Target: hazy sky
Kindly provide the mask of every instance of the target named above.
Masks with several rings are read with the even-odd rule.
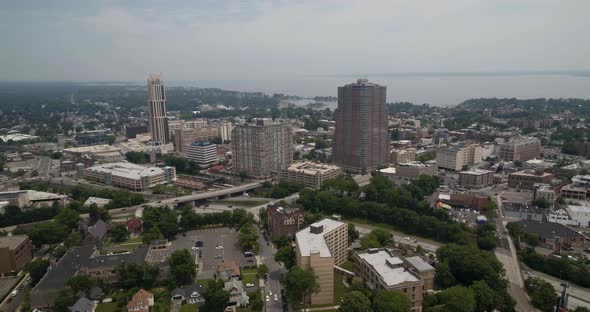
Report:
[[[162,72],[168,80],[232,80],[305,77],[346,74],[481,71],[507,71],[590,70],[590,0],[412,0],[356,1],[349,0],[255,1],[190,0],[182,1],[146,0],[127,1],[0,0],[0,80],[124,80],[143,81],[149,72]]]

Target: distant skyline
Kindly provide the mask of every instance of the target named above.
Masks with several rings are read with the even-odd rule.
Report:
[[[587,21],[590,1],[582,0],[561,1],[547,0],[452,0],[438,1],[394,0],[372,1],[340,0],[257,1],[207,0],[198,1],[182,0],[107,0],[85,1],[65,0],[45,1],[22,0],[0,3],[0,38],[3,44],[0,53],[0,81],[143,81],[149,73],[161,73],[171,85],[176,81],[206,82],[203,86],[256,91],[287,92],[293,80],[302,85],[292,90],[301,95],[334,95],[342,77],[349,82],[364,77],[388,86],[391,96],[405,93],[381,79],[408,78],[549,77],[549,83],[542,85],[540,93],[525,93],[531,97],[568,95],[570,80],[574,78],[572,96],[590,97],[583,89],[590,89],[590,28]],[[420,88],[424,94],[409,97],[437,98],[437,81],[425,80],[428,84],[415,86],[408,80],[408,88]],[[511,96],[520,92],[503,91],[502,80],[486,88],[486,93]],[[317,80],[335,79],[332,89],[312,85]],[[472,96],[459,87],[451,89],[459,99]],[[566,87],[552,86],[553,80],[565,78]]]

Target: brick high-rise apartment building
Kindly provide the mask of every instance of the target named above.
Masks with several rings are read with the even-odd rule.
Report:
[[[250,176],[257,178],[266,178],[270,177],[272,173],[277,173],[283,168],[291,164],[293,160],[293,134],[291,126],[286,123],[273,122],[271,119],[256,119],[254,124],[237,125],[232,132],[232,138],[231,143],[233,170],[235,174],[246,173]]]
[[[333,140],[333,160],[346,171],[361,174],[366,174],[380,165],[389,163],[388,111],[386,103],[386,87],[371,83],[364,79],[360,79],[355,83],[349,84],[338,88],[338,106],[335,112],[335,132]]]

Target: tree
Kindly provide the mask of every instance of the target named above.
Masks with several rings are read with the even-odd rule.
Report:
[[[50,157],[53,159],[61,159],[63,156],[64,155],[60,152],[55,152],[51,153]]]
[[[148,231],[143,233],[142,239],[143,243],[147,244],[154,240],[162,239],[164,238],[158,227],[151,227]]]
[[[435,283],[441,288],[447,288],[452,286],[456,284],[457,282],[450,270],[449,265],[445,262],[439,261],[435,266]]]
[[[299,303],[303,300],[304,296],[306,296],[319,291],[319,285],[317,282],[317,278],[312,269],[304,270],[298,267],[293,267],[290,271],[285,274],[282,279],[282,282],[285,288],[285,294],[290,303]]]
[[[578,307],[572,312],[590,312],[590,309],[585,307]]]
[[[439,297],[439,302],[444,303],[443,312],[471,312],[475,311],[476,303],[474,294],[472,290],[468,288],[461,286],[454,286],[443,291],[436,295]]]
[[[268,267],[264,264],[260,264],[260,265],[257,269],[257,274],[259,278],[263,278],[268,272]]]
[[[70,248],[76,246],[81,246],[82,244],[82,240],[81,236],[79,232],[73,232],[69,234],[64,243],[64,245],[68,248]]]
[[[550,312],[554,311],[554,306],[557,300],[557,296],[554,289],[552,285],[545,281],[539,278],[535,277],[529,277],[525,282],[525,287],[527,291],[531,298],[531,301],[534,306],[544,312]]]
[[[356,229],[354,224],[353,223],[349,223],[348,226],[348,240],[349,244],[350,244],[359,238],[359,233]]]
[[[210,312],[223,312],[228,304],[229,302],[229,292],[225,291],[224,286],[224,282],[221,280],[210,280],[207,285],[207,289],[204,296],[205,303],[200,310]]]
[[[132,163],[139,164],[144,164],[147,162],[145,153],[141,152],[137,152],[131,151],[125,154],[126,160]]]
[[[376,248],[383,247],[387,245],[391,242],[391,237],[390,233],[386,230],[379,228],[375,228],[367,235],[361,239],[361,246],[364,248]]]
[[[242,171],[239,173],[240,181],[243,182],[249,177],[249,176],[248,172],[244,171]]]
[[[68,311],[69,309],[76,301],[77,300],[72,290],[68,289],[62,289],[57,296],[51,309],[52,312],[59,312]]]
[[[128,232],[125,224],[119,223],[115,225],[110,234],[114,242],[122,242],[128,239],[129,235],[129,232]]]
[[[92,287],[96,285],[97,281],[92,277],[88,275],[84,274],[77,274],[72,277],[67,281],[67,285],[71,288],[75,295],[76,293],[83,292],[88,293]]]
[[[476,305],[475,311],[478,312],[492,311],[496,307],[495,300],[495,294],[494,290],[489,287],[484,281],[476,281],[469,287],[473,292],[475,297]]]
[[[372,307],[374,312],[411,312],[411,305],[408,297],[401,293],[396,291],[384,291],[378,291],[373,299],[373,303]]]
[[[258,242],[257,241],[259,236],[257,231],[251,223],[248,223],[241,226],[238,235],[238,239],[239,243],[244,249],[248,250],[252,250],[253,252],[257,252],[259,248]]]
[[[350,291],[343,296],[340,306],[338,309],[339,312],[371,312],[371,303],[367,297],[361,292],[357,291]]]
[[[71,229],[72,229],[77,226],[78,221],[80,220],[80,216],[78,212],[74,210],[67,208],[63,209],[62,209],[55,219],[56,222],[65,226]]]
[[[36,246],[40,246],[44,244],[55,244],[61,242],[65,239],[69,232],[68,228],[64,225],[53,222],[44,222],[33,227],[29,233],[29,236],[33,242]]]
[[[263,310],[264,306],[264,302],[263,302],[261,293],[257,291],[253,299],[251,297],[249,304],[250,304],[249,307],[251,311],[256,312],[260,312]]]
[[[31,279],[31,286],[33,286],[37,284],[45,274],[50,264],[51,263],[47,260],[38,258],[28,264],[25,269],[30,275]]]
[[[275,261],[284,263],[286,268],[290,269],[291,268],[296,265],[295,264],[296,260],[296,256],[294,248],[290,245],[285,245],[287,246],[280,247],[275,255]]]
[[[190,284],[196,274],[196,266],[193,258],[190,253],[187,249],[184,249],[175,251],[171,254],[169,260],[170,270],[173,277],[176,282],[177,286],[180,286]]]
[[[115,268],[115,272],[119,278],[118,283],[120,287],[128,289],[133,288],[143,288],[148,289],[152,288],[155,284],[159,271],[158,267],[147,264],[139,264],[131,263],[129,264],[123,264]]]

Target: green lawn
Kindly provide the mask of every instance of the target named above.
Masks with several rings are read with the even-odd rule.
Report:
[[[266,204],[270,201],[268,200],[241,200],[237,199],[233,200],[232,199],[229,199],[225,200],[220,200],[215,203],[218,203],[228,205],[243,207],[254,207]]]
[[[197,312],[198,310],[198,306],[195,304],[186,304],[182,305],[179,311],[180,312]]]
[[[340,303],[340,298],[344,296],[344,294],[348,291],[347,287],[343,284],[343,275],[339,272],[334,271],[334,305],[339,305]]]
[[[110,302],[112,303],[101,303],[97,304],[96,308],[96,312],[112,312],[117,311],[117,304],[114,302]]]
[[[348,260],[343,264],[341,266],[342,268],[347,270],[349,271],[353,271],[353,262],[349,260]]]
[[[254,285],[258,284],[257,270],[255,269],[242,269],[241,272],[242,280],[245,287],[245,284],[249,283],[256,284]]]

